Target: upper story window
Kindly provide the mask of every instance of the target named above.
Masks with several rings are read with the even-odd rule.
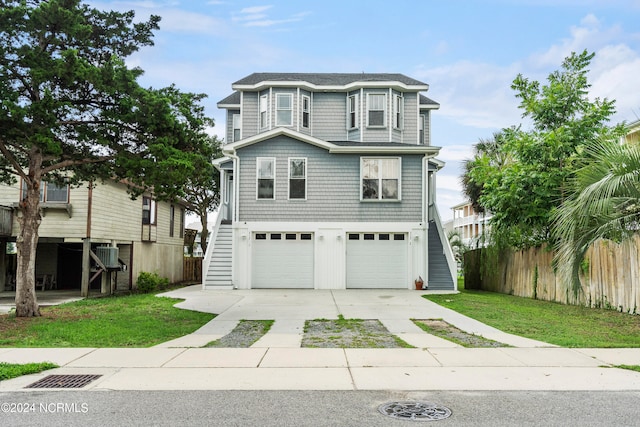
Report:
[[[293,122],[292,121],[293,94],[276,94],[276,126],[292,126]]]
[[[42,181],[40,188],[40,202],[47,203],[69,203],[69,185],[65,184],[61,186],[56,185],[58,184]],[[27,195],[27,188],[26,184],[23,179],[22,184],[21,198],[25,199]]]
[[[426,116],[427,115],[422,114],[419,117],[419,144],[426,145],[427,143],[426,139],[425,138]]]
[[[305,128],[309,128],[310,126],[310,97],[308,96],[302,96],[302,127]]]
[[[260,114],[260,128],[266,128],[268,125],[268,95],[264,95],[260,96],[259,104]]]
[[[347,99],[347,110],[348,114],[347,121],[347,129],[353,129],[358,127],[358,110],[357,95],[350,95]]]
[[[232,138],[232,142],[234,142],[240,140],[241,138],[240,124],[241,122],[240,118],[241,118],[240,114],[233,114],[232,119],[232,132],[233,130]]]
[[[154,225],[156,224],[157,216],[156,201],[150,197],[146,196],[143,196],[142,217],[142,224]]]
[[[289,158],[289,199],[306,200],[307,164],[307,158]]]
[[[275,158],[257,158],[257,199],[275,199]]]
[[[387,201],[400,200],[401,176],[401,158],[361,158],[361,187],[362,191],[361,200],[383,200]]]
[[[386,94],[367,94],[367,126],[372,127],[386,127]]]
[[[396,129],[403,129],[403,97],[399,95],[394,95],[393,104],[393,127]]]

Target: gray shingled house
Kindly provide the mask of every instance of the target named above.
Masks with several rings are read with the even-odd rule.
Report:
[[[431,145],[430,128],[431,114],[440,105],[422,94],[428,90],[428,85],[401,74],[358,74],[254,73],[232,84],[233,93],[217,104],[226,111],[224,156],[214,162],[221,175],[221,204],[217,223],[204,261],[203,289],[309,288],[314,289],[386,288],[415,289],[415,281],[420,277],[430,289],[455,289],[455,264],[435,204],[435,175],[445,165],[435,158],[441,148]]]

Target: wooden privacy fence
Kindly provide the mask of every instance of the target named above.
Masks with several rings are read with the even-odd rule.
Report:
[[[640,235],[636,235],[632,240],[619,244],[605,240],[598,241],[591,246],[586,255],[581,274],[582,292],[576,301],[567,284],[559,282],[552,265],[553,252],[544,247],[532,248],[520,251],[506,251],[499,254],[482,253],[485,249],[479,249],[465,253],[464,258],[465,289],[478,289],[569,304],[609,308],[633,314],[640,314]]]
[[[183,280],[191,282],[202,282],[202,265],[203,257],[184,257],[183,272]]]

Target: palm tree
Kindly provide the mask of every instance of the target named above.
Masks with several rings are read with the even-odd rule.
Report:
[[[592,243],[602,238],[620,242],[629,238],[640,231],[640,143],[620,143],[617,138],[612,137],[595,144],[588,145],[585,149],[586,164],[577,171],[574,182],[575,193],[554,213],[554,233],[557,240],[555,261],[558,268],[558,274],[561,281],[568,284],[576,300],[582,289],[579,278],[579,269],[587,250]]]

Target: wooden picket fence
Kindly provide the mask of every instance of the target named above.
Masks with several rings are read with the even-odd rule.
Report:
[[[202,282],[202,267],[203,257],[184,257],[183,272],[183,280],[190,282]]]
[[[467,252],[464,256],[465,264],[465,289],[478,289],[569,304],[609,308],[633,314],[640,314],[640,234],[629,241],[619,244],[605,240],[601,240],[592,245],[586,255],[585,267],[581,276],[582,292],[577,299],[564,283],[560,283],[552,267],[553,252],[544,247],[532,248],[520,251],[508,251],[499,255],[493,268],[482,267],[482,249]]]

